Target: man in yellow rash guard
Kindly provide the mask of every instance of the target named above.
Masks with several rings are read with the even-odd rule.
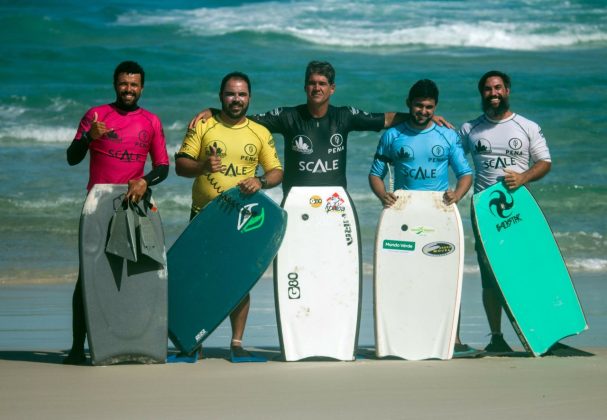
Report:
[[[220,113],[206,122],[200,122],[186,133],[182,146],[176,156],[176,171],[178,175],[195,179],[192,190],[192,218],[208,203],[230,187],[239,186],[243,193],[252,194],[263,188],[271,188],[281,183],[283,175],[283,170],[277,155],[273,138],[266,128],[246,118],[250,97],[250,81],[246,74],[234,71],[223,78],[219,93],[222,109]],[[248,294],[230,315],[232,330],[231,351],[234,358],[254,359],[243,349],[241,345],[250,303],[250,298]],[[258,165],[262,166],[264,174],[260,176],[254,176]]]

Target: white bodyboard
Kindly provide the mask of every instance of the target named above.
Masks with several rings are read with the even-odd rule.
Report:
[[[323,357],[341,360],[354,360],[359,327],[361,287],[360,247],[356,214],[347,192],[342,187],[293,187],[283,203],[288,215],[286,234],[276,259],[274,273],[276,308],[282,352],[286,361],[294,361],[314,357]]]
[[[374,272],[376,353],[378,357],[392,356],[410,360],[437,359],[452,359],[459,316],[463,270],[464,245],[461,219],[456,205],[446,206],[443,201],[443,192],[398,190],[394,193],[399,197],[397,203],[389,209],[384,209],[379,220],[376,235]]]

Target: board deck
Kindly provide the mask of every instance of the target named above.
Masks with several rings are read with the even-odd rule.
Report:
[[[90,191],[85,201],[80,221],[79,247],[81,266],[81,273],[89,346],[93,365],[105,365],[126,362],[155,363],[164,363],[167,355],[167,267],[145,256],[139,256],[137,262],[129,261],[117,256],[105,253],[105,248],[111,219],[116,208],[120,206],[127,190],[127,185],[96,184]],[[164,236],[159,211],[155,207],[147,213],[156,235],[163,247],[162,254],[166,255],[164,248]]]
[[[382,211],[376,233],[374,275],[374,296],[376,351],[378,357],[391,356],[409,360],[438,359],[452,359],[459,316],[463,270],[464,245],[461,219],[456,205],[445,206],[442,192],[396,190],[398,199],[395,205]]]
[[[361,286],[360,246],[358,223],[355,209],[347,192],[342,187],[293,187],[285,199],[283,208],[289,213],[289,221],[284,241],[275,261],[274,280],[277,318],[282,353],[285,361],[294,361],[315,357],[342,360],[354,360],[357,343],[360,318]]]
[[[541,209],[527,188],[523,186],[514,191],[509,191],[502,183],[498,183],[473,196],[473,205],[476,217],[476,224],[483,247],[504,299],[506,312],[525,349],[537,357],[544,354],[556,343],[563,338],[580,333],[588,328],[582,309],[568,271],[550,227]]]
[[[253,287],[273,260],[284,237],[286,226],[286,213],[270,198],[262,192],[249,195],[240,194],[238,186],[225,192],[210,203],[194,218],[168,251],[169,283],[169,337],[179,350],[189,353],[196,349],[224,320]]]

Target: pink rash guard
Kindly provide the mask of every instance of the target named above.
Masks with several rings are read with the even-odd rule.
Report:
[[[143,177],[148,153],[151,157],[153,166],[168,165],[169,161],[162,124],[157,116],[142,108],[129,112],[121,110],[112,103],[91,108],[81,120],[74,141],[81,141],[83,132],[89,132],[96,112],[98,121],[102,121],[110,131],[98,139],[91,141],[89,146],[90,156],[89,171],[90,175],[87,190],[91,189],[93,185],[102,183],[111,184],[126,184],[129,180]]]

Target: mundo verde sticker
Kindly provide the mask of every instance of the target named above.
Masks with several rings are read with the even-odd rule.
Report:
[[[415,242],[406,241],[388,240],[384,240],[383,243],[383,249],[391,250],[406,251],[414,251],[415,249]]]

